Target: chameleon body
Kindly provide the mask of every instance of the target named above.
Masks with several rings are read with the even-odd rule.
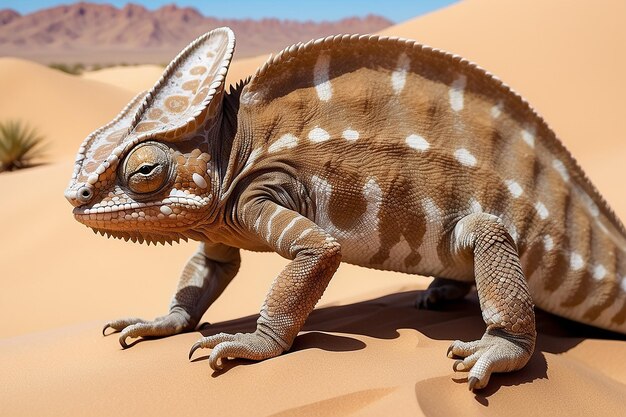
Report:
[[[558,315],[615,331],[626,333],[626,235],[624,228],[554,133],[523,99],[490,74],[463,59],[409,40],[365,35],[340,35],[291,46],[270,59],[250,78],[225,91],[224,80],[235,45],[231,30],[221,27],[197,39],[176,57],[150,92],[138,95],[112,122],[92,133],[81,146],[66,197],[74,206],[75,219],[102,233],[135,241],[162,242],[191,238],[201,242],[198,252],[187,262],[168,314],[150,322],[134,318],[113,321],[104,326],[121,332],[120,342],[125,348],[128,337],[165,336],[194,329],[207,309],[238,272],[240,249],[277,252],[291,261],[272,283],[253,334],[216,334],[199,340],[191,349],[212,348],[209,365],[218,370],[224,358],[267,359],[288,350],[341,261],[369,267],[437,277],[420,302],[426,305],[464,296],[475,282],[487,330],[479,341],[453,342],[447,355],[458,358],[454,370],[467,370],[470,390],[485,387],[492,373],[521,369],[532,355],[536,337],[533,304]]]

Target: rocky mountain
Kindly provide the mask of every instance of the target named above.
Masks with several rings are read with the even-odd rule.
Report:
[[[9,9],[0,10],[0,55],[10,55],[24,57],[44,62],[77,62],[81,60],[86,63],[111,60],[117,57],[119,62],[166,62],[192,39],[214,27],[229,26],[235,31],[237,38],[237,54],[239,58],[277,51],[294,42],[339,33],[372,33],[389,26],[393,23],[384,17],[372,15],[362,18],[355,17],[331,22],[309,22],[304,15],[302,21],[270,19],[253,20],[247,19],[218,19],[203,15],[193,8],[168,5],[152,11],[140,5],[130,4],[120,8],[110,5],[82,2],[45,9],[24,15]]]

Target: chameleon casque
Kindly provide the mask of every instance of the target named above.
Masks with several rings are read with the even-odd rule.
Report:
[[[209,365],[219,370],[225,357],[265,360],[288,350],[341,261],[368,267],[437,277],[424,296],[424,304],[463,297],[475,282],[486,330],[480,341],[453,341],[447,355],[459,358],[453,369],[468,370],[469,389],[485,388],[491,373],[521,369],[533,353],[536,338],[534,305],[557,315],[621,333],[626,333],[626,230],[549,127],[522,98],[489,73],[459,57],[403,39],[364,35],[339,35],[293,45],[268,60],[252,77],[225,91],[225,78],[236,42],[230,28],[218,28],[196,39],[171,62],[153,89],[134,98],[113,121],[90,134],[80,148],[66,197],[74,206],[75,219],[103,234],[135,241],[161,243],[193,238],[202,244],[185,266],[168,315],[149,321],[133,318],[113,321],[104,326],[121,332],[120,342],[124,348],[128,337],[166,336],[195,329],[203,314],[239,271],[239,249],[276,252],[291,261],[274,280],[260,313],[254,334],[218,334],[202,338],[191,349],[212,348]]]

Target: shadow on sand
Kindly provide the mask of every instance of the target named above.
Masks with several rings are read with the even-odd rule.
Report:
[[[336,352],[353,351],[363,349],[367,346],[363,341],[343,335],[328,334],[327,332],[360,335],[389,340],[399,337],[398,329],[413,329],[434,340],[479,340],[485,329],[475,291],[462,301],[451,303],[436,311],[415,309],[414,304],[421,291],[408,291],[348,305],[321,308],[314,311],[309,317],[302,331],[308,332],[297,337],[290,352],[313,348]],[[557,354],[565,352],[587,338],[626,340],[626,336],[584,325],[536,310],[538,338],[535,352],[528,365],[520,372],[493,375],[487,388],[476,395],[476,400],[485,405],[489,404],[486,398],[498,391],[500,387],[523,384],[541,378],[547,378],[547,365],[544,352]],[[221,332],[234,333],[255,331],[258,316],[254,315],[224,322],[203,325],[200,331],[204,337]],[[224,370],[214,373],[215,378],[233,367],[253,363],[245,360],[224,360]],[[193,361],[206,360],[209,355],[199,357]],[[459,378],[455,382],[466,383],[467,379]]]

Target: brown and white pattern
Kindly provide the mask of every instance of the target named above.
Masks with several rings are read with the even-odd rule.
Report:
[[[187,237],[205,242],[185,270],[169,315],[156,321],[120,320],[108,325],[121,333],[121,344],[129,337],[172,334],[191,329],[236,272],[239,263],[238,248],[275,251],[292,261],[276,279],[263,306],[256,332],[248,334],[221,334],[202,339],[192,349],[211,347],[210,366],[219,369],[221,357],[264,359],[288,350],[341,260],[368,267],[436,276],[476,285],[487,330],[481,341],[452,343],[450,354],[462,357],[454,366],[469,370],[469,388],[484,388],[491,373],[522,368],[532,353],[535,340],[533,304],[558,315],[626,334],[626,231],[567,150],[532,108],[498,79],[466,60],[408,40],[365,35],[339,35],[291,46],[268,60],[250,79],[224,93],[224,78],[233,52],[234,38],[229,29],[218,29],[194,41],[167,69],[152,91],[134,100],[113,122],[90,135],[80,149],[73,178],[65,195],[75,207],[75,218],[96,230],[132,240],[168,241]]]

